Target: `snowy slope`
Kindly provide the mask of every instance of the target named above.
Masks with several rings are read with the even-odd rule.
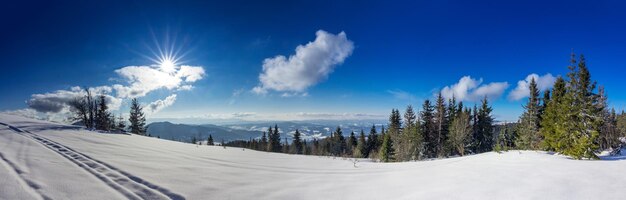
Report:
[[[513,151],[500,154],[493,153],[439,160],[403,163],[376,163],[363,160],[355,165],[352,161],[339,158],[279,154],[213,146],[200,146],[134,135],[122,135],[91,132],[74,127],[0,114],[0,177],[0,199],[623,199],[626,194],[626,160],[620,159],[601,161],[577,161],[543,152]]]

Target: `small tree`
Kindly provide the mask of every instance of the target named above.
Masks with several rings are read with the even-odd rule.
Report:
[[[96,118],[95,122],[96,126],[96,129],[100,130],[104,130],[107,131],[111,129],[110,125],[111,123],[110,118],[111,120],[111,114],[109,113],[105,95],[101,95],[100,94],[99,99],[97,102]]]
[[[392,141],[389,133],[388,133],[384,135],[383,143],[380,150],[380,160],[383,162],[389,162],[394,160],[394,156],[393,141]]]
[[[214,141],[212,135],[210,134],[207,140],[207,145],[212,145],[210,146],[214,145]]]
[[[126,126],[126,124],[123,117],[122,118],[121,112],[118,118],[117,117],[117,122],[118,122],[116,126],[117,126],[117,129],[123,132],[125,130]]]
[[[367,148],[367,143],[365,137],[364,131],[362,129],[361,131],[358,140],[356,149],[354,152],[354,157],[364,158],[367,157],[367,152],[366,154]]]
[[[454,117],[452,122],[450,126],[450,135],[448,139],[448,143],[452,146],[457,153],[462,156],[464,155],[466,151],[465,147],[466,147],[469,141],[471,135],[471,129],[470,118],[469,113],[465,112],[460,112]]]
[[[130,132],[135,134],[144,135],[145,135],[146,132],[145,127],[145,116],[142,110],[143,109],[141,105],[138,102],[136,98],[133,98],[131,104],[129,119],[130,123]]]
[[[295,154],[303,154],[303,146],[301,136],[301,134],[297,128],[294,134],[293,141],[293,143],[292,141],[294,149],[293,152]]]

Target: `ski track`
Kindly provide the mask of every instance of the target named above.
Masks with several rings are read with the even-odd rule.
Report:
[[[19,168],[19,167],[9,160],[0,152],[0,160],[2,160],[2,165],[9,169],[19,182],[26,191],[35,198],[40,199],[47,200],[52,199],[38,191],[41,187],[36,183],[23,176],[24,172],[24,171]]]
[[[182,200],[186,199],[181,195],[177,194],[159,186],[103,162],[81,153],[71,148],[41,136],[5,123],[0,123],[8,127],[18,134],[28,138],[59,154],[77,165],[95,176],[100,180],[129,199],[136,200],[144,199],[157,200],[159,199]],[[44,200],[51,199],[37,192],[38,185],[26,179],[20,175],[22,171],[5,158],[1,153],[0,158],[10,167],[16,172],[19,178]]]

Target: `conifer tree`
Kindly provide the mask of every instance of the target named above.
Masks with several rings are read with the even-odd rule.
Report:
[[[331,154],[334,156],[340,156],[345,152],[346,148],[346,144],[345,139],[342,132],[341,128],[338,126],[333,134],[331,142],[332,143],[331,146],[332,149]]]
[[[478,109],[476,104],[475,103],[472,112],[472,137],[470,143],[472,153],[478,153],[479,149],[479,137],[480,139],[479,133],[478,114]]]
[[[569,67],[570,71],[567,76],[570,78],[568,85],[568,93],[566,93],[566,100],[571,100],[571,105],[567,111],[569,122],[567,128],[569,136],[565,138],[568,145],[562,153],[569,155],[577,159],[586,158],[598,158],[593,152],[598,148],[595,142],[599,134],[599,127],[602,122],[600,111],[604,108],[599,108],[597,96],[593,93],[596,86],[595,82],[592,82],[590,74],[586,66],[586,62],[582,54],[578,61],[577,68],[574,61]]]
[[[145,135],[145,116],[142,110],[143,108],[139,104],[136,98],[133,98],[131,104],[129,119],[130,123],[130,132],[135,134],[144,135]]]
[[[365,136],[365,134],[363,130],[361,130],[358,140],[356,149],[354,153],[354,157],[362,158],[366,158],[367,156],[367,152],[366,154],[367,148],[367,142]]]
[[[393,141],[396,145],[396,159],[402,161],[412,160],[416,160],[421,158],[422,140],[421,134],[419,132],[419,126],[417,122],[417,117],[411,105],[408,105],[405,112],[404,117],[404,126],[400,136],[398,142]]]
[[[268,131],[269,136],[268,147],[268,151],[273,152],[281,152],[282,150],[282,146],[280,142],[280,135],[277,124],[276,126],[275,124],[273,130],[271,126]]]
[[[268,146],[268,142],[266,134],[266,132],[263,132],[262,135],[260,142],[260,144],[259,144],[261,147],[263,151],[267,151]],[[271,131],[271,126],[270,129]]]
[[[550,151],[561,151],[564,147],[561,139],[565,137],[565,125],[567,116],[566,115],[565,110],[567,106],[564,102],[566,91],[566,82],[562,77],[558,77],[553,86],[550,99],[546,106],[544,113],[541,118],[541,122],[542,126],[540,132],[544,139],[542,143],[543,149]]]
[[[597,106],[600,111],[600,115],[603,122],[600,128],[599,135],[596,143],[597,143],[600,149],[614,149],[618,148],[621,142],[619,140],[619,135],[617,127],[617,123],[616,114],[614,109],[609,109],[607,104],[607,97],[605,92],[604,87],[599,87],[598,92],[598,101]]]
[[[478,143],[478,152],[487,152],[492,150],[493,144],[493,119],[491,115],[492,109],[488,103],[487,97],[484,97],[481,103],[481,106],[479,110],[478,117],[478,139],[477,137]]]
[[[108,110],[107,102],[106,101],[106,97],[103,95],[99,95],[97,102],[96,100],[97,105],[95,115],[95,128],[98,130],[102,130],[107,131],[111,129],[113,127],[109,126],[112,124],[110,118],[111,120],[111,115]]]
[[[298,129],[297,128],[294,134],[293,141],[292,143],[294,148],[294,154],[303,154],[302,149],[303,151],[303,146],[302,142],[301,135]]]
[[[352,131],[347,141],[347,145],[346,154],[349,155],[353,155],[356,150],[357,143],[357,139],[355,134],[354,131]]]
[[[394,154],[393,143],[391,139],[390,134],[384,134],[384,137],[382,145],[379,153],[381,162],[389,162],[394,160]]]
[[[438,157],[443,157],[445,154],[444,149],[444,143],[447,138],[447,130],[448,126],[447,117],[447,108],[444,100],[440,92],[437,97],[435,108],[436,109],[435,116],[435,125],[437,134],[434,142],[435,142],[436,146],[435,151],[436,151],[435,155]]]
[[[500,127],[500,131],[496,139],[494,150],[498,152],[502,151],[506,151],[510,149],[512,143],[510,142],[511,140],[511,136],[510,138],[511,133],[509,130],[507,123],[506,122]]]
[[[437,152],[437,133],[435,129],[434,108],[428,99],[424,101],[420,118],[421,120],[421,130],[423,137],[425,145],[425,153],[427,157],[435,157]]]
[[[364,153],[363,152],[363,157],[369,157],[371,153],[372,154],[377,154],[371,152],[377,152],[378,148],[377,143],[378,139],[376,127],[375,125],[372,125],[370,132],[368,136],[366,149]]]
[[[529,87],[530,95],[527,104],[522,108],[526,109],[520,118],[517,132],[519,135],[515,143],[518,148],[523,149],[531,149],[535,150],[540,148],[540,144],[542,140],[539,132],[540,116],[540,111],[539,92],[536,81],[532,77]]]
[[[118,121],[116,122],[118,122],[116,126],[118,130],[122,131],[123,132],[125,130],[126,126],[126,124],[123,117],[122,118],[121,112],[118,118],[117,117]]]
[[[288,145],[288,140],[286,136],[284,139],[284,143],[285,144],[281,145],[282,151],[281,149],[282,153],[289,153],[290,147],[289,143]]]
[[[207,140],[207,145],[209,145],[213,146],[214,145],[214,141],[212,135],[210,134]]]

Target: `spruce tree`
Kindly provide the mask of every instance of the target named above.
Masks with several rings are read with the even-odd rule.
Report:
[[[268,130],[269,137],[268,146],[268,151],[273,152],[281,152],[282,150],[282,146],[280,142],[281,138],[280,139],[280,135],[277,124],[275,125],[273,129],[272,129],[271,125],[270,128]]]
[[[478,143],[478,152],[487,152],[492,150],[493,146],[493,119],[491,115],[492,109],[488,103],[487,97],[485,96],[481,102],[481,106],[478,112],[478,139],[477,137]]]
[[[479,151],[479,142],[480,135],[479,131],[478,114],[478,109],[476,104],[475,103],[472,111],[472,115],[471,119],[472,123],[472,137],[470,142],[470,146],[472,151],[472,153],[478,153]]]
[[[598,107],[598,96],[593,93],[596,86],[595,82],[592,82],[590,74],[586,66],[586,62],[583,55],[581,55],[576,66],[574,61],[569,67],[570,71],[567,76],[570,78],[568,85],[568,92],[565,99],[570,100],[571,105],[567,111],[569,123],[567,129],[569,136],[565,138],[568,145],[562,153],[569,155],[577,159],[586,158],[598,158],[594,153],[598,148],[595,142],[599,134],[599,128],[602,122],[600,111],[603,109]]]
[[[420,116],[421,122],[420,124],[421,128],[420,128],[423,136],[423,140],[425,144],[425,155],[431,158],[437,156],[437,132],[435,129],[434,108],[431,104],[427,98],[424,102]]]
[[[566,88],[566,82],[562,77],[558,77],[553,86],[551,94],[550,100],[547,104],[543,114],[541,118],[541,122],[542,126],[540,132],[544,139],[542,142],[543,149],[550,151],[562,151],[564,147],[562,142],[562,138],[564,138],[566,133],[565,131],[566,115],[565,111],[569,105],[566,105],[564,101],[565,95],[567,93]]]
[[[214,141],[212,135],[210,134],[207,140],[207,145],[209,145],[213,146],[214,145]]]
[[[303,151],[303,146],[302,142],[301,135],[298,129],[295,130],[297,131],[295,131],[292,144],[294,148],[294,154],[303,154],[302,149]]]
[[[536,150],[540,148],[540,144],[542,140],[539,132],[540,116],[540,112],[539,91],[537,85],[534,78],[532,78],[529,87],[530,95],[527,104],[522,108],[526,109],[520,118],[518,127],[517,125],[519,135],[515,143],[518,148],[523,149],[529,149]]]
[[[130,132],[135,134],[144,135],[145,135],[145,116],[142,110],[143,109],[139,103],[138,102],[136,98],[133,98],[131,104],[129,119],[130,123]]]
[[[365,136],[365,134],[363,130],[362,129],[359,135],[356,149],[354,152],[354,157],[363,158],[367,157],[367,152],[366,154],[367,148],[367,142]]]
[[[609,109],[607,101],[607,96],[605,92],[604,87],[599,87],[598,92],[598,101],[597,106],[600,111],[600,115],[603,122],[600,128],[599,135],[597,139],[597,143],[600,149],[614,149],[618,148],[621,143],[619,140],[619,135],[617,127],[617,121],[616,114],[614,109]]]
[[[404,126],[400,136],[398,142],[395,142],[396,146],[396,159],[402,161],[413,160],[421,159],[422,139],[421,135],[419,132],[419,126],[417,122],[417,117],[411,105],[408,105],[405,112],[404,117]]]
[[[340,156],[344,153],[345,153],[346,148],[346,144],[345,139],[342,132],[341,127],[338,126],[333,134],[331,142],[331,147],[332,149],[331,154],[334,156]]]
[[[102,95],[100,95],[97,102],[97,108],[95,113],[96,119],[95,118],[96,129],[99,130],[109,131],[112,127],[110,126],[111,122],[111,115],[108,110],[108,106],[106,100],[106,96]]]
[[[380,154],[380,160],[383,162],[389,162],[394,160],[394,155],[393,142],[390,136],[390,134],[384,134],[384,137],[382,145],[380,151],[379,156]]]
[[[261,150],[264,151],[268,151],[268,142],[266,134],[266,132],[263,132],[262,135],[260,142]]]
[[[363,152],[363,157],[369,157],[371,153],[372,154],[376,154],[371,152],[375,152],[378,150],[377,143],[378,139],[376,127],[375,125],[372,125],[370,132],[367,139],[367,143],[365,152]]]
[[[357,139],[355,134],[354,131],[352,131],[347,141],[347,145],[346,154],[349,155],[353,155],[356,150],[357,142],[358,144]]]
[[[435,140],[436,147],[435,149],[436,153],[434,154],[438,157],[442,157],[446,155],[445,151],[444,144],[447,138],[447,130],[448,126],[447,115],[447,106],[440,92],[437,97],[435,108],[436,109],[435,116],[435,125],[437,134]]]
[[[118,118],[117,117],[118,121],[116,122],[118,122],[116,126],[118,130],[122,131],[123,132],[125,131],[126,125],[126,124],[123,117],[122,118],[121,112]]]
[[[281,150],[282,153],[289,153],[290,151],[289,152],[290,148],[290,144],[289,146],[287,138],[286,136],[284,139],[284,144],[282,145],[281,146],[282,149]]]

